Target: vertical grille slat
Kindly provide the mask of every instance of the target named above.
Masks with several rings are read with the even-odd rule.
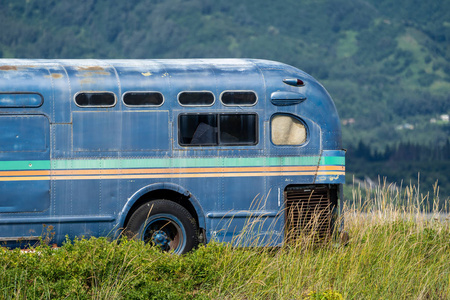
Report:
[[[286,225],[286,241],[294,241],[298,239],[302,236],[312,237],[315,242],[322,241],[328,239],[331,235],[332,214],[333,210],[330,193],[330,189],[326,186],[317,186],[313,188],[309,187],[294,186],[286,188],[285,193],[285,197],[286,211],[285,215]]]

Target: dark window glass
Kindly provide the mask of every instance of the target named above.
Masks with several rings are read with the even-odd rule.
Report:
[[[114,93],[108,92],[84,92],[76,95],[75,100],[77,104],[77,105],[86,107],[99,106],[113,106],[115,103],[115,97]]]
[[[123,95],[123,100],[126,105],[135,106],[158,106],[162,105],[163,101],[163,96],[161,93],[157,92],[128,92]]]
[[[178,99],[181,105],[192,106],[194,105],[199,106],[208,106],[213,104],[214,102],[214,95],[210,92],[182,92],[181,94],[180,92]]]
[[[184,114],[179,116],[179,144],[183,146],[206,146],[229,145],[252,145],[257,144],[257,124],[258,122],[256,114]]]
[[[0,107],[12,107],[16,108],[23,107],[38,107],[42,105],[43,101],[43,97],[39,93],[19,92],[15,92],[11,93],[0,93]]]
[[[215,114],[188,114],[179,116],[179,145],[192,145],[196,146],[205,145],[217,145],[217,118]]]
[[[234,92],[224,92],[221,97],[223,104],[228,105],[253,105],[256,103],[257,99],[256,94],[253,92],[241,91],[236,91]]]
[[[253,145],[257,143],[257,118],[256,114],[220,114],[219,117],[220,130],[219,133],[219,141],[220,145]]]

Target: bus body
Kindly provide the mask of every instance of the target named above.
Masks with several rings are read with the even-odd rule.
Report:
[[[340,123],[334,103],[324,88],[313,78],[299,69],[278,62],[248,59],[124,60],[38,60],[0,59],[0,241],[6,245],[15,246],[31,243],[50,227],[52,243],[61,244],[66,237],[115,236],[124,228],[131,228],[128,232],[176,253],[185,253],[200,243],[214,240],[247,244],[256,242],[260,245],[279,245],[288,239],[288,232],[300,233],[317,212],[323,214],[328,223],[319,226],[317,230],[329,232],[333,221],[339,213],[342,189],[345,175],[344,151],[342,147]]]

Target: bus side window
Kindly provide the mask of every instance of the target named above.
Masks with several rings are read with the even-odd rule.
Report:
[[[219,136],[221,145],[253,145],[257,143],[257,114],[221,114],[219,118],[220,126],[220,131]]]
[[[271,136],[272,142],[276,145],[300,145],[306,142],[307,133],[305,125],[298,119],[292,116],[282,114],[278,114],[273,116],[271,120]]]
[[[197,146],[240,145],[255,145],[258,141],[258,119],[256,114],[233,114],[181,114],[179,117],[179,134],[178,141],[181,146]]]
[[[179,145],[190,146],[217,145],[217,119],[215,114],[184,114],[179,117]]]

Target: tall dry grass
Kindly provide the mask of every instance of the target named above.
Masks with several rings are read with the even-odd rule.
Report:
[[[399,188],[381,184],[378,188],[354,187],[353,198],[343,207],[344,228],[349,234],[350,238],[346,247],[333,239],[318,244],[313,242],[313,237],[306,234],[296,242],[280,247],[235,247],[230,244],[211,243],[183,256],[178,256],[162,252],[155,248],[137,241],[122,240],[118,242],[111,242],[104,238],[69,241],[57,251],[44,245],[37,248],[35,254],[2,250],[0,256],[0,298],[5,299],[239,299],[450,299],[450,222],[447,209],[449,199],[440,199],[438,194],[425,196],[414,186]],[[262,219],[249,222],[246,234],[261,225]],[[433,201],[429,206],[426,197],[432,197]]]
[[[343,212],[344,230],[349,233],[350,239],[346,246],[332,240],[321,244],[313,243],[313,235],[302,236],[296,244],[287,245],[281,249],[240,249],[229,246],[221,258],[220,269],[224,269],[223,277],[209,296],[230,299],[300,299],[304,298],[315,299],[363,299],[450,299],[450,221],[448,208],[449,200],[443,201],[439,196],[437,186],[434,195],[422,195],[417,187],[411,185],[404,188],[391,186],[383,182],[376,187],[353,187],[353,200],[344,202]]]

